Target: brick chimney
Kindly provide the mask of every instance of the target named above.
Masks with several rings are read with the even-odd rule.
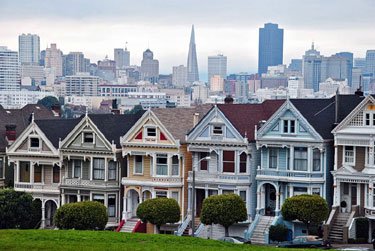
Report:
[[[193,125],[194,127],[198,124],[199,120],[199,113],[194,113],[193,118]]]
[[[14,124],[7,124],[6,126],[5,124],[6,132],[6,141],[7,139],[8,143],[10,143],[14,142],[16,138],[16,125]]]

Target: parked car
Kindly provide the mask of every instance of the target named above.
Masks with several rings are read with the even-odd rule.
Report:
[[[289,248],[309,248],[324,247],[328,246],[323,242],[323,240],[317,236],[313,236],[309,235],[310,236],[301,236],[295,237],[292,241],[288,241],[280,243],[278,246],[278,247]]]
[[[251,241],[238,236],[226,236],[228,237],[223,237],[218,240],[231,243],[240,244],[251,244]]]

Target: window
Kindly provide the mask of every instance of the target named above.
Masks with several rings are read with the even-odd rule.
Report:
[[[283,120],[283,133],[295,133],[296,124],[295,120]]]
[[[156,198],[167,198],[167,191],[156,191]]]
[[[234,192],[234,190],[222,190],[222,194],[233,194]]]
[[[135,162],[134,167],[134,174],[143,174],[143,156],[139,155],[136,155],[134,159]]]
[[[304,194],[307,194],[307,187],[294,187],[293,190],[293,196]]]
[[[355,150],[353,146],[344,146],[344,163],[350,164],[354,164],[355,160],[354,162],[354,150]]]
[[[94,138],[93,133],[89,132],[85,132],[83,133],[84,143],[94,143]]]
[[[294,170],[299,171],[307,171],[307,148],[305,147],[296,147],[294,150]]]
[[[208,196],[218,195],[218,190],[208,190]]]
[[[73,160],[73,178],[79,178],[81,177],[82,161],[83,160]]]
[[[115,217],[116,215],[116,195],[114,194],[109,194],[108,197],[107,201],[108,209],[108,216],[111,217]]]
[[[108,180],[116,180],[116,162],[111,160],[110,162],[109,160],[108,167]]]
[[[313,171],[320,171],[321,169],[321,154],[319,149],[314,149],[313,152]]]
[[[172,175],[174,176],[178,176],[179,174],[179,160],[178,156],[173,156],[172,159]]]
[[[99,180],[104,180],[105,176],[105,162],[104,158],[94,158],[93,161],[93,178]]]
[[[240,158],[240,173],[246,173],[247,171],[247,154],[245,153],[241,153]]]
[[[158,154],[156,160],[156,175],[164,175],[164,176],[168,175],[168,166],[167,155],[165,154]]]
[[[4,178],[4,171],[3,160],[4,159],[0,158],[0,178]]]
[[[146,136],[149,137],[156,137],[156,128],[154,127],[149,127],[147,128],[146,129]]]
[[[246,191],[241,191],[240,190],[239,195],[244,202],[246,203]]]
[[[19,177],[19,181],[22,182],[30,182],[30,162],[22,161],[20,163],[19,171],[20,169]]]
[[[223,135],[223,126],[221,125],[213,125],[213,135]]]
[[[315,195],[320,195],[320,188],[312,188],[312,194]]]
[[[171,198],[177,200],[175,201],[179,202],[179,192],[177,191],[172,191],[171,196]]]
[[[366,126],[370,126],[370,114],[369,113],[365,113],[365,124]]]
[[[274,148],[269,148],[269,168],[275,169],[277,168],[278,156],[278,149]]]
[[[209,156],[209,153],[205,152],[200,152],[199,155],[199,160],[197,161],[200,161],[200,170],[204,170],[207,171],[208,169],[208,160],[204,159],[205,158]],[[205,160],[202,160],[203,159]]]
[[[60,170],[59,166],[55,165],[53,167],[53,183],[59,183],[60,181]]]
[[[35,137],[30,137],[30,147],[33,148],[39,148],[40,146],[40,142],[39,138]]]
[[[40,165],[34,165],[34,182],[37,183],[41,183],[42,181],[42,166]]]
[[[104,195],[102,194],[93,194],[93,201],[96,201],[101,203],[104,204]]]
[[[223,151],[223,172],[230,172],[234,173],[235,165],[235,152],[233,151]]]

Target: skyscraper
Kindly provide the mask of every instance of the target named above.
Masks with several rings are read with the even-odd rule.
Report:
[[[12,51],[8,49],[4,46],[0,46],[0,90],[8,90],[15,91],[20,90],[20,68],[19,63],[18,54],[16,51]]]
[[[366,55],[366,64],[365,73],[370,74],[372,74],[373,78],[375,75],[375,50],[367,50]]]
[[[48,68],[54,69],[55,75],[56,76],[58,77],[63,75],[63,63],[62,52],[58,49],[57,48],[56,44],[51,44],[49,49],[48,47],[45,52],[45,67]]]
[[[188,70],[187,77],[187,81],[191,83],[195,81],[199,81],[199,76],[197,59],[196,46],[195,42],[195,38],[194,25],[192,27],[190,40],[189,47],[188,57],[187,64],[187,72]]]
[[[118,69],[122,69],[130,65],[130,53],[125,46],[125,49],[119,48],[115,48],[114,51],[114,60],[116,63],[116,68]]]
[[[21,64],[39,64],[40,56],[40,39],[38,35],[34,34],[21,34],[23,35],[19,35],[19,60]]]
[[[184,66],[184,65],[180,65],[178,66],[174,66],[173,65],[172,84],[178,87],[183,87],[187,82],[187,67]]]
[[[278,29],[278,24],[266,23],[263,28],[259,28],[259,39],[258,70],[258,74],[266,73],[268,66],[273,66],[283,64],[283,29]]]
[[[353,54],[349,52],[341,52],[333,55],[329,57],[322,57],[321,68],[321,77],[320,82],[324,82],[329,78],[331,78],[335,80],[343,80],[347,79],[349,87],[350,86],[352,85],[352,78],[353,58]]]
[[[159,61],[153,58],[153,52],[149,49],[147,49],[147,50],[143,52],[143,58],[141,62],[141,71],[142,79],[148,81],[152,83],[157,83],[159,75]]]
[[[64,76],[74,75],[78,73],[79,72],[85,72],[86,70],[85,60],[84,55],[82,52],[70,52],[68,55],[64,56],[64,63],[63,61],[64,67]]]
[[[220,76],[223,80],[226,78],[227,72],[227,57],[222,55],[223,54],[219,54],[216,56],[209,56],[208,59],[208,82],[211,84],[212,77],[215,76]]]
[[[309,89],[313,89],[314,91],[318,91],[319,89],[319,83],[321,79],[321,72],[322,56],[321,56],[319,51],[315,50],[313,42],[312,45],[311,49],[306,51],[304,56],[303,57],[303,66],[304,84],[304,88]]]

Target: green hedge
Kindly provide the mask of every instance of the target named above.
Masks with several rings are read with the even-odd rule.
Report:
[[[136,214],[143,222],[149,222],[159,227],[164,224],[169,223],[174,223],[180,221],[180,208],[177,201],[171,198],[155,198],[153,199],[149,199],[143,202],[138,206]]]
[[[63,229],[91,230],[99,230],[104,229],[108,219],[107,211],[105,206],[101,203],[93,201],[83,201],[85,202],[70,203],[64,205],[58,209],[55,215],[54,220],[58,228]]]
[[[365,239],[367,242],[369,230],[369,222],[367,218],[359,218],[357,219],[356,220],[356,238],[359,239]]]
[[[271,241],[275,241],[279,242],[286,241],[288,236],[288,229],[285,225],[281,224],[276,224],[278,225],[272,225],[269,229],[269,237]]]

